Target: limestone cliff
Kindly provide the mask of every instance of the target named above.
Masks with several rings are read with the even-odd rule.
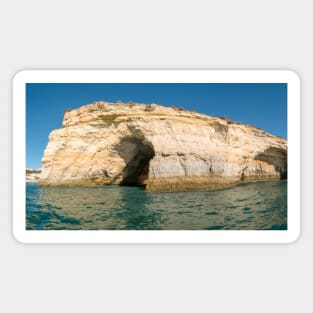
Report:
[[[27,168],[26,171],[26,182],[38,182],[41,172],[41,169],[31,169]]]
[[[228,187],[243,181],[278,179],[287,177],[287,144],[286,140],[269,134],[260,129],[223,118],[218,118],[178,108],[155,105],[96,102],[73,110],[66,110],[64,114],[63,128],[52,131],[42,161],[43,165],[40,180],[40,185],[106,185],[110,184],[131,185],[144,185],[148,191],[167,191],[204,189],[208,190]]]

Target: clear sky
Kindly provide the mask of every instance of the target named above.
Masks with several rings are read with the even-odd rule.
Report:
[[[48,141],[49,132],[62,126],[63,113],[65,109],[73,109],[93,102],[102,100],[112,102],[119,100],[126,102],[155,103],[167,106],[172,105],[219,117],[224,116],[234,120],[259,127],[272,134],[287,138],[287,84],[272,84],[268,83],[262,84],[243,83],[229,84],[222,83],[216,84],[180,84],[172,84],[162,83],[158,84],[142,83],[122,84],[118,83],[110,84],[106,83],[100,84],[87,83],[83,84],[53,83],[27,83],[26,99],[26,162],[28,168],[40,168],[43,153]]]

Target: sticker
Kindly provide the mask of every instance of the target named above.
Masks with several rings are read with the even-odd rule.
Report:
[[[13,81],[13,232],[16,239],[24,243],[291,243],[300,235],[300,80],[294,72],[285,70],[51,70],[25,70],[16,74]]]

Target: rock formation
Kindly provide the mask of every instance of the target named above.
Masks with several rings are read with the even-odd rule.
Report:
[[[26,171],[26,182],[38,182],[41,172],[41,169],[31,169],[27,168]]]
[[[130,103],[126,104],[119,103],[96,102],[76,109],[64,111],[63,128],[52,131],[42,161],[43,165],[40,180],[40,185],[142,185],[149,191],[207,190],[220,189],[232,186],[240,182],[286,178],[287,174],[287,141],[283,139],[269,134],[260,129],[223,118],[219,118],[185,110],[180,108]]]

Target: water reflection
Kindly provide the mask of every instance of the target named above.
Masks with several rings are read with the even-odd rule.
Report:
[[[27,222],[27,229],[66,229],[71,230],[84,229],[89,230],[112,229],[165,229],[170,230],[209,229],[275,229],[279,230],[287,228],[287,180],[279,181],[251,183],[239,185],[230,189],[218,191],[208,191],[168,193],[148,193],[139,187],[120,187],[116,186],[102,187],[40,187],[36,184],[27,184],[26,212]]]

